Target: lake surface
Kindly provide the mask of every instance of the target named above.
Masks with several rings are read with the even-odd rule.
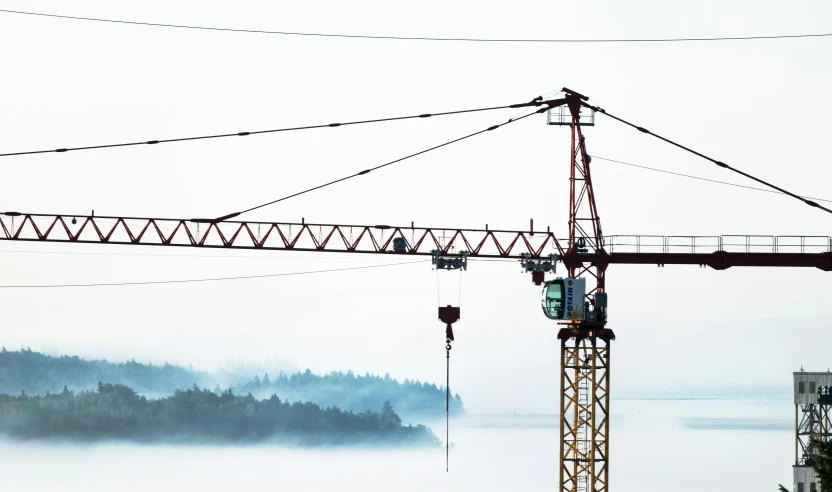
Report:
[[[477,415],[451,426],[451,472],[446,474],[444,450],[372,450],[368,449],[302,450],[265,446],[229,447],[184,446],[142,446],[127,444],[103,444],[89,445],[0,443],[0,490],[19,491],[75,490],[80,491],[181,491],[276,490],[388,492],[473,490],[480,491],[553,491],[557,487],[558,434],[555,416]],[[614,492],[677,491],[775,491],[779,482],[791,488],[791,467],[794,457],[794,406],[787,400],[613,400],[610,487]],[[433,426],[437,435],[444,438],[444,424]]]

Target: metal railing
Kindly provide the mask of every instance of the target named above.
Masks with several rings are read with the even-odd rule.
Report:
[[[773,236],[751,235],[697,236],[665,236],[643,235],[615,235],[605,237],[605,249],[611,253],[617,252],[638,253],[710,253],[717,251],[752,253],[819,253],[832,252],[832,237],[826,236]]]
[[[564,105],[549,109],[547,112],[547,125],[566,126],[572,125],[572,116],[568,106]],[[579,117],[580,126],[595,126],[595,111],[587,108],[582,108]]]

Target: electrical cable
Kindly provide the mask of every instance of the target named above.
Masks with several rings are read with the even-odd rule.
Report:
[[[782,194],[782,193],[778,191],[770,190],[716,180],[659,169],[641,165],[630,163],[598,156],[592,154],[592,159],[596,159],[643,169],[653,171],[689,178],[708,182],[736,187],[741,188],[769,193]],[[832,200],[812,197],[802,196],[802,198],[832,203]]]
[[[524,119],[532,115],[545,112],[549,106],[544,107],[518,118],[510,119],[504,123],[491,126],[483,130],[478,131],[429,148],[385,163],[314,187],[274,200],[237,212],[233,213],[214,219],[195,219],[195,221],[208,222],[216,223],[233,218],[245,213],[249,212],[283,201],[332,185],[357,177],[365,175],[372,171],[386,167],[446,146],[462,141]]]
[[[192,279],[136,282],[93,283],[87,284],[55,284],[33,285],[0,285],[0,289],[41,288],[57,288],[100,287],[126,286],[145,285],[177,284],[237,280],[267,278],[315,274],[388,267],[419,263],[423,263],[427,260],[418,260],[420,261],[402,262],[396,263],[344,268],[298,272],[242,276]]]
[[[816,202],[802,197],[775,185],[758,178],[733,167],[723,162],[717,160],[669,139],[656,134],[643,127],[638,126],[630,122],[609,113],[605,110],[599,107],[590,105],[581,101],[582,105],[633,128],[641,132],[652,136],[672,145],[713,163],[720,167],[724,168],[746,177],[786,195],[801,201],[812,207],[817,208],[832,214],[832,210],[821,205]]]
[[[454,42],[515,43],[651,43],[684,42],[731,41],[813,38],[831,37],[832,33],[820,33],[744,36],[696,37],[664,38],[576,39],[531,39],[442,37],[375,35],[278,31],[202,26],[160,23],[64,15],[46,13],[0,9],[0,13],[26,15],[64,19],[144,26],[243,33],[312,37],[360,39],[379,40],[417,41]]]
[[[322,260],[327,261],[366,261],[366,258],[353,256],[335,258],[331,257],[295,256],[287,256],[279,255],[273,256],[251,255],[214,255],[170,254],[132,253],[77,252],[78,251],[51,251],[29,250],[12,250],[0,249],[0,254],[41,254],[64,255],[82,255],[124,257],[161,257],[191,259],[247,259],[270,260],[313,260],[318,261]]]
[[[198,136],[130,142],[122,143],[60,148],[43,150],[0,153],[0,157],[6,157],[50,153],[63,153],[73,151],[90,150],[145,145],[154,145],[164,143],[171,143],[234,137],[241,137],[264,134],[326,128],[332,128],[355,125],[399,121],[413,119],[423,119],[438,116],[445,116],[499,110],[539,106],[545,103],[540,96],[527,103],[520,103],[516,104],[432,113],[354,121],[339,123],[318,124],[312,125],[274,129]]]

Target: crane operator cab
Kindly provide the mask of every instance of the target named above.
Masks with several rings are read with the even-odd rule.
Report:
[[[549,319],[558,320],[581,320],[594,321],[598,313],[589,310],[589,304],[585,299],[586,285],[586,278],[558,278],[545,283],[542,292],[542,308],[544,313]],[[603,303],[606,308],[606,297],[604,293]],[[596,295],[596,308],[599,300]]]

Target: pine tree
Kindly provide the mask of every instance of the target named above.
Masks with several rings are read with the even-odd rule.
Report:
[[[401,420],[399,416],[395,413],[391,404],[389,400],[386,400],[383,406],[382,411],[380,415],[380,428],[385,429],[398,429],[401,425]]]
[[[832,441],[820,441],[813,438],[811,441],[815,450],[814,455],[815,461],[814,468],[820,479],[820,492],[832,492]]]

